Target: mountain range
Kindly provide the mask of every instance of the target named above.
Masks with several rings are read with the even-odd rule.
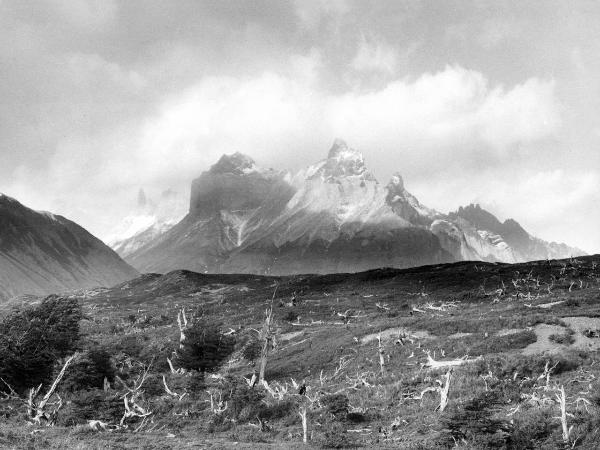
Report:
[[[26,207],[13,198],[0,194],[0,301],[23,294],[41,295],[100,286],[110,286],[137,276],[138,272],[122,260],[117,253],[77,224],[61,216],[46,212],[35,211]]]
[[[148,228],[129,235],[112,246],[133,266],[143,272],[167,272],[178,268],[207,273],[248,273],[273,275],[307,273],[354,272],[385,266],[401,268],[427,264],[471,260],[514,262],[581,255],[582,251],[564,244],[550,243],[532,236],[511,218],[503,222],[477,205],[470,205],[446,214],[424,206],[405,188],[401,174],[395,173],[387,184],[381,184],[367,168],[362,154],[338,139],[334,143],[325,159],[296,173],[260,168],[249,156],[239,153],[226,155],[192,182],[189,209],[180,221],[171,221],[149,237]]]

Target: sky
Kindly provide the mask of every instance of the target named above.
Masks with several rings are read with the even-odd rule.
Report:
[[[335,137],[363,152],[367,165],[384,184],[394,172],[401,172],[406,186],[422,203],[445,213],[475,201],[502,219],[516,218],[529,232],[546,240],[564,242],[592,253],[600,250],[600,1],[474,1],[252,0],[177,1],[127,0],[0,0],[0,191],[31,207],[64,215],[104,239],[133,206],[142,187],[150,198],[169,188],[187,196],[192,179],[211,166],[223,153],[243,152],[254,158],[260,166],[297,170],[324,158]]]

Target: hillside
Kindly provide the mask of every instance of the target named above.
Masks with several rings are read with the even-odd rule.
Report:
[[[124,411],[121,398],[111,414],[105,405],[91,411],[72,406],[59,410],[57,425],[32,436],[29,442],[52,448],[103,448],[114,445],[126,448],[179,448],[198,445],[213,448],[300,448],[302,439],[301,409],[306,406],[310,445],[419,449],[564,448],[558,396],[562,386],[565,391],[569,446],[588,449],[600,445],[596,424],[600,412],[598,359],[600,352],[600,255],[572,259],[513,264],[463,262],[404,269],[380,269],[354,274],[272,276],[201,274],[183,270],[162,274],[147,274],[114,287],[72,295],[84,306],[81,349],[104,348],[111,354],[117,373],[129,387],[145,370],[149,373],[136,403],[151,414],[146,418],[126,418],[127,427],[118,427]],[[178,368],[177,350],[180,337],[177,319],[183,308],[189,323],[218,324],[222,332],[235,339],[235,350],[218,372],[199,383],[193,372],[171,373],[167,358]],[[256,341],[269,305],[273,305],[273,339],[266,367],[267,388],[260,385],[249,388],[246,382],[258,368],[258,359],[248,350]],[[32,430],[12,415],[10,429],[0,426],[0,443],[8,448],[21,448],[19,441]],[[94,395],[109,399],[128,392],[116,378],[108,390]],[[87,419],[102,419],[112,431],[91,430]],[[65,402],[78,401],[83,394],[62,393]],[[440,412],[440,389],[448,386],[446,403]],[[210,392],[225,403],[211,406]],[[299,395],[294,383],[306,386],[306,394]],[[174,395],[165,391],[162,375]]]
[[[53,293],[102,286],[111,286],[137,275],[137,271],[127,264],[112,250],[80,226],[61,216],[29,209],[16,200],[4,195],[0,195],[0,302],[17,295],[47,295]]]

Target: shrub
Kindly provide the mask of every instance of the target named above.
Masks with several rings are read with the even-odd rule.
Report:
[[[345,418],[348,413],[349,404],[349,400],[345,395],[341,394],[330,394],[325,396],[321,400],[321,402],[328,412],[338,419]]]
[[[348,434],[345,427],[341,423],[337,422],[333,422],[328,424],[323,434],[322,440],[321,444],[323,448],[350,448],[355,445],[353,441]]]
[[[123,401],[117,394],[104,391],[100,389],[93,389],[86,391],[81,391],[73,395],[70,402],[59,413],[57,424],[65,426],[71,426],[85,423],[89,420],[100,420],[113,424],[118,423],[124,413]]]
[[[289,311],[283,318],[284,321],[289,322],[293,322],[297,320],[299,316],[296,312],[292,311]]]
[[[574,343],[575,341],[574,335],[574,331],[572,329],[568,328],[565,333],[556,333],[549,336],[549,340],[558,344],[566,345],[570,345]]]
[[[217,370],[229,355],[234,351],[235,339],[230,336],[223,335],[218,328],[205,322],[195,322],[185,333],[186,337],[182,349],[178,351],[180,365],[189,370],[197,370],[203,372],[209,372]]]
[[[92,388],[103,388],[105,378],[110,382],[114,382],[115,370],[111,358],[107,351],[101,348],[94,348],[79,355],[66,372],[60,386],[62,390],[74,392],[74,391]]]
[[[454,442],[464,440],[471,441],[475,441],[479,444],[486,447],[503,446],[508,438],[511,427],[507,421],[495,418],[494,415],[497,412],[499,404],[499,397],[497,393],[493,391],[486,391],[467,402],[462,406],[456,407],[451,411],[444,415],[440,421],[444,428],[443,432],[449,436],[448,442]]]
[[[252,362],[256,360],[260,356],[262,348],[261,342],[256,339],[250,339],[242,349],[242,355],[245,360]]]
[[[552,419],[553,415],[551,410],[547,409],[532,408],[514,417],[514,427],[508,441],[508,448],[517,450],[526,449],[534,449],[539,448],[558,426],[558,422]]]
[[[138,357],[142,351],[143,347],[139,341],[136,335],[129,335],[124,337],[116,344],[116,351],[121,352],[131,357]]]
[[[250,387],[243,381],[235,380],[230,380],[222,391],[226,392],[224,400],[228,401],[229,409],[228,413],[231,418],[241,422],[251,420],[260,415],[263,406],[264,392]]]
[[[50,382],[55,362],[59,359],[73,352],[79,337],[79,322],[82,316],[80,307],[77,300],[53,296],[49,296],[38,305],[14,313],[5,318],[0,324],[0,375],[8,383],[18,392],[23,393],[27,388]],[[2,384],[0,390],[8,389]]]

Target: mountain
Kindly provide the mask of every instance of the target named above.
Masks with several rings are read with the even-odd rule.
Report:
[[[178,268],[208,273],[241,273],[274,274],[353,272],[384,266],[399,268],[465,260],[515,262],[536,259],[567,257],[583,253],[563,244],[548,243],[531,236],[513,220],[501,222],[478,206],[472,205],[449,214],[443,214],[421,204],[416,197],[406,190],[401,174],[396,173],[386,185],[381,184],[368,169],[361,153],[351,148],[343,140],[336,140],[325,159],[295,174],[258,167],[250,157],[239,153],[224,156],[213,166],[193,181],[188,214],[177,224],[126,256],[126,260],[141,271],[167,272]]]
[[[183,218],[187,211],[187,207],[180,194],[170,189],[161,193],[157,200],[149,199],[144,190],[140,189],[138,193],[137,203],[132,213],[125,217],[113,230],[106,240],[107,244],[122,257],[126,257],[171,228]]]
[[[136,276],[138,272],[126,263],[112,250],[80,226],[64,217],[45,212],[38,212],[26,207],[13,198],[0,194],[0,300],[23,294],[43,295],[70,290],[100,286],[110,286]]]

